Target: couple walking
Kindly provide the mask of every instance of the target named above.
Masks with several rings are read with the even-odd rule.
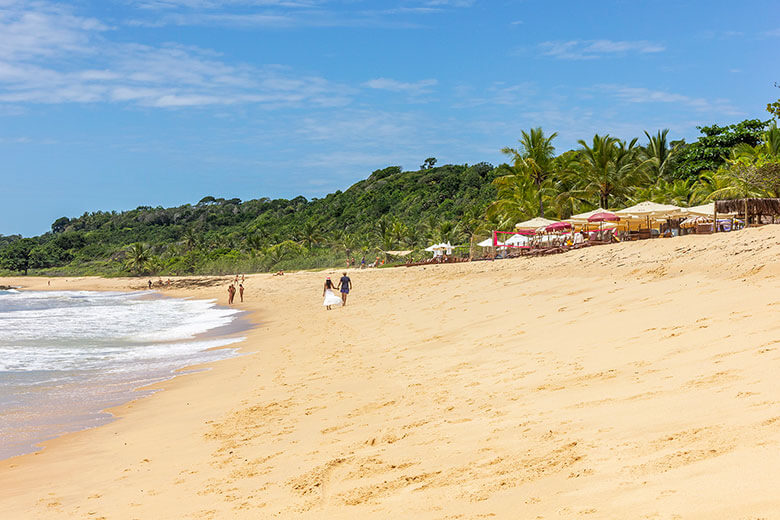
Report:
[[[344,272],[337,287],[332,281],[330,277],[327,277],[324,285],[323,294],[324,300],[323,305],[330,311],[331,306],[341,303],[342,307],[346,305],[347,297],[352,287],[352,283],[346,272]],[[341,297],[335,294],[334,290],[339,290],[341,294]]]

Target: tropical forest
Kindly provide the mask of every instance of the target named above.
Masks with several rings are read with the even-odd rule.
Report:
[[[170,208],[142,206],[129,211],[87,212],[80,216],[57,218],[50,231],[36,237],[0,236],[0,274],[155,276],[198,274],[220,274],[337,267],[379,258],[386,266],[426,256],[425,248],[436,241],[462,245],[467,255],[477,240],[490,236],[492,230],[512,230],[516,222],[537,216],[560,219],[599,207],[618,209],[646,200],[689,207],[719,199],[780,196],[780,133],[774,120],[751,119],[731,124],[699,127],[700,136],[691,142],[669,140],[668,130],[645,131],[642,136],[625,139],[601,133],[578,141],[576,149],[556,150],[557,133],[532,127],[502,150],[507,162],[496,166],[487,163],[437,165],[437,159],[429,156],[417,170],[407,172],[397,165],[379,169],[347,189],[316,198],[239,200],[207,196],[194,203]]]

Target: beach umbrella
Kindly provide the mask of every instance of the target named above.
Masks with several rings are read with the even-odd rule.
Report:
[[[489,238],[477,243],[477,246],[482,247],[493,247],[493,238]],[[505,244],[500,241],[497,241],[497,246],[502,246]]]
[[[505,241],[505,245],[514,245],[514,246],[527,244],[530,239],[530,237],[526,235],[522,234],[515,234]]]
[[[605,211],[603,212],[595,213],[588,218],[588,222],[615,222],[620,221],[620,217],[616,214],[609,212]]]
[[[555,221],[540,217],[537,217],[532,219],[518,223],[515,226],[516,229],[520,231],[534,231],[541,227],[547,226],[556,222]]]
[[[572,225],[571,223],[562,221],[563,222],[556,222],[545,227],[544,230],[550,232],[561,231],[571,229]]]

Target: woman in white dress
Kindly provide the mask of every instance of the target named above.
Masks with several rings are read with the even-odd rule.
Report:
[[[324,301],[323,304],[327,310],[331,310],[332,305],[342,304],[342,298],[334,292],[335,287],[329,276],[325,282],[323,292]]]

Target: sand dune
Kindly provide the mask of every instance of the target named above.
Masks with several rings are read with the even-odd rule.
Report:
[[[727,234],[664,239],[585,249],[553,257],[352,272],[355,289],[347,307],[326,311],[320,306],[323,273],[295,273],[283,277],[249,276],[245,307],[258,325],[243,346],[249,355],[218,363],[209,371],[180,377],[163,385],[168,390],[118,408],[119,421],[51,441],[42,452],[0,462],[0,517],[5,519],[54,518],[219,518],[778,518],[780,509],[777,487],[780,463],[780,387],[776,382],[780,359],[779,225]],[[126,289],[144,284],[139,280],[56,279],[55,288]],[[166,290],[173,295],[227,300],[223,285]],[[46,286],[45,280],[13,279],[0,283]]]

